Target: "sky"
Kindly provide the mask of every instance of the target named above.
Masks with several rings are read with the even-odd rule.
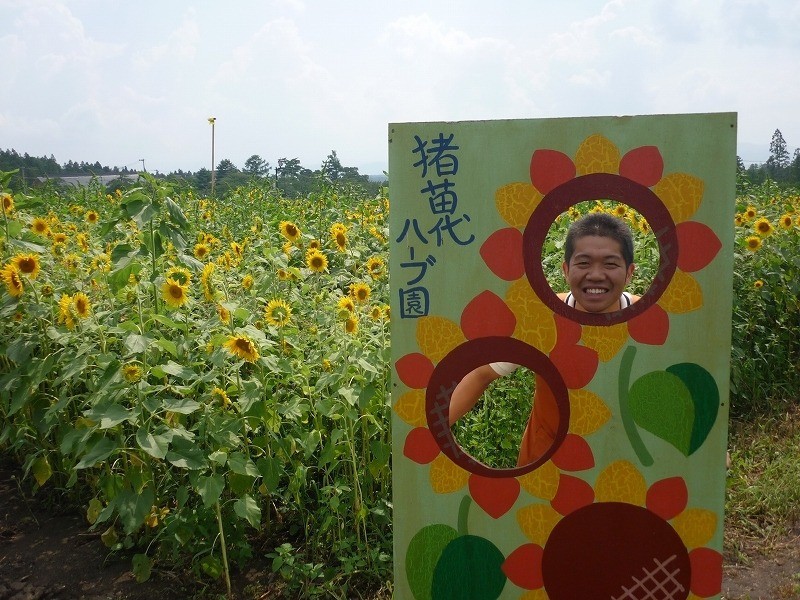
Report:
[[[362,174],[378,174],[387,169],[388,123],[677,113],[738,112],[738,154],[746,163],[766,161],[773,132],[780,128],[791,155],[800,144],[800,0],[513,0],[405,1],[401,2],[282,0],[241,1],[0,0],[0,74],[0,149],[77,161],[167,173],[211,168],[212,130],[207,118],[214,117],[214,159],[228,159],[241,168],[254,153],[275,166],[279,158],[298,158],[303,166],[316,170],[334,149],[343,166],[357,166]]]

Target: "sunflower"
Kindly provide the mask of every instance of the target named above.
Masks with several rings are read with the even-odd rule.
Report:
[[[746,208],[744,215],[744,218],[748,221],[749,221],[755,218],[757,213],[756,208],[751,205]]]
[[[384,316],[386,320],[390,320],[390,318],[391,310],[389,305],[384,305],[383,310]]]
[[[40,292],[43,297],[50,297],[53,295],[54,291],[52,285],[48,284],[44,284],[41,288]]]
[[[78,292],[72,297],[72,302],[75,312],[79,318],[84,319],[88,317],[91,313],[91,304],[89,298],[83,292]]]
[[[5,214],[11,214],[14,210],[14,202],[12,196],[6,193],[2,193],[4,194],[0,194],[0,198],[2,199],[2,212]]]
[[[243,245],[235,241],[230,242],[231,250],[238,260],[242,260],[243,256],[244,249]]]
[[[348,296],[344,296],[339,299],[337,304],[338,308],[342,311],[347,311],[347,313],[351,313],[355,311],[355,306],[354,302],[352,298]]]
[[[759,289],[763,287],[764,285],[764,281],[759,279],[754,282],[754,288]]]
[[[794,223],[793,224],[793,219],[791,214],[787,213],[780,217],[779,223],[780,227],[787,230],[792,228]]]
[[[326,358],[325,358],[323,359],[322,360],[322,367],[323,371],[330,372],[332,369],[332,364],[330,360]]]
[[[217,313],[222,323],[226,325],[230,323],[231,315],[230,311],[219,303],[216,307]]]
[[[30,227],[33,232],[39,235],[44,236],[50,236],[50,227],[47,221],[40,217],[35,217],[32,221]]]
[[[376,320],[376,321],[381,319],[383,315],[383,311],[381,307],[379,305],[375,305],[371,308],[370,315],[371,319]]]
[[[183,285],[174,279],[168,278],[162,286],[162,297],[166,303],[171,308],[178,308],[184,305],[188,301],[187,288]]]
[[[247,337],[243,335],[239,335],[235,336],[231,336],[223,345],[230,353],[249,362],[255,362],[259,357],[259,353],[257,348],[253,342]]]
[[[140,366],[134,363],[128,363],[122,366],[122,375],[125,380],[130,383],[134,383],[140,380],[142,376],[142,372]]]
[[[744,221],[744,217],[741,213],[737,213],[734,218],[734,222],[736,226],[740,226],[743,225]]]
[[[320,251],[312,251],[307,257],[306,261],[309,269],[315,272],[322,272],[326,270],[328,266],[328,261],[326,256]]]
[[[165,278],[175,280],[179,285],[188,286],[191,281],[191,273],[186,268],[178,266],[173,266],[168,269],[165,274]]]
[[[334,241],[339,252],[344,252],[347,247],[347,238],[346,233],[342,232],[337,232],[333,237]]]
[[[72,312],[73,304],[71,296],[64,294],[63,293],[58,302],[59,310],[59,318],[58,316],[59,323],[64,323],[69,330],[73,329],[75,325],[75,321]]]
[[[348,228],[343,224],[339,222],[332,224],[329,231],[334,238],[338,233],[346,234]]]
[[[200,242],[194,245],[193,252],[194,256],[199,260],[203,260],[208,257],[210,252],[210,248],[208,244],[204,242]]]
[[[283,281],[291,279],[291,273],[286,270],[282,268],[280,268],[277,272],[278,279]]]
[[[627,210],[627,206],[624,204],[619,204],[614,207],[613,212],[614,215],[621,218],[626,216]]]
[[[77,254],[71,253],[64,257],[63,262],[64,267],[71,272],[76,272],[81,265],[80,257]]]
[[[288,303],[281,299],[272,299],[267,304],[264,311],[265,320],[270,324],[277,327],[282,327],[288,324],[292,313],[291,308]]]
[[[296,224],[290,221],[282,221],[279,226],[281,234],[288,240],[291,242],[293,242],[300,238],[301,233],[299,229]]]
[[[111,268],[111,260],[109,254],[103,253],[94,258],[91,263],[91,267],[93,271],[109,272]]]
[[[248,274],[243,277],[242,282],[241,284],[243,289],[247,290],[251,289],[254,283],[254,281],[253,277],[249,274]]]
[[[209,263],[205,265],[201,274],[201,286],[205,300],[209,301],[213,301],[215,296],[215,292],[211,278],[215,268],[214,263]]]
[[[35,279],[38,275],[40,271],[40,263],[38,255],[33,254],[19,254],[12,258],[11,262],[18,270],[20,274],[26,276],[31,279]]]
[[[366,269],[370,276],[374,279],[378,279],[384,274],[385,264],[382,258],[376,256],[368,259],[366,265]]]
[[[291,241],[288,241],[283,244],[282,249],[283,253],[287,256],[290,256],[293,251],[294,251],[295,247],[292,243]]]
[[[760,249],[762,245],[762,240],[757,236],[748,236],[745,241],[746,248],[751,251],[754,252]]]
[[[96,224],[99,220],[99,216],[97,212],[93,210],[89,210],[86,214],[85,217],[86,221],[90,224]]]
[[[228,407],[231,403],[226,391],[218,387],[214,387],[210,394],[212,402],[218,402],[224,407]]]
[[[350,294],[354,299],[357,302],[361,304],[365,303],[369,298],[371,294],[371,290],[370,286],[363,282],[359,282],[350,285]]]
[[[773,226],[767,218],[761,217],[754,223],[753,228],[759,235],[764,236],[768,236],[772,234],[774,230]]]
[[[358,319],[355,317],[349,317],[345,322],[345,331],[350,334],[356,334],[358,330]]]
[[[0,274],[9,294],[14,297],[19,297],[23,293],[24,288],[18,268],[12,263],[8,263],[2,270]]]
[[[313,239],[309,242],[308,247],[309,252],[310,251],[315,250],[320,250],[321,248],[321,243],[318,239]]]
[[[52,240],[53,244],[66,244],[68,237],[66,233],[62,232],[57,232],[52,235]]]

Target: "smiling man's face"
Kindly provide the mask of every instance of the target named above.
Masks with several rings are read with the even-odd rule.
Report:
[[[635,265],[631,264],[626,267],[619,242],[609,237],[601,236],[585,236],[575,240],[574,251],[568,263],[563,263],[562,268],[567,282],[576,301],[576,308],[582,311],[600,313],[620,310],[620,298],[634,271]]]

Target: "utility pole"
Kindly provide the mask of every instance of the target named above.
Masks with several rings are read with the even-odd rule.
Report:
[[[213,199],[215,196],[215,158],[214,154],[215,150],[215,125],[216,117],[211,117],[207,119],[211,126],[212,133],[211,144],[211,161],[212,165],[211,174],[211,195]]]
[[[139,163],[140,161],[142,164],[142,171],[146,173],[145,163],[145,159],[139,159]]]

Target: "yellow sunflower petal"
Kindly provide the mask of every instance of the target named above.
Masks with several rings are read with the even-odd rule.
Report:
[[[555,345],[557,334],[553,312],[536,295],[531,288],[527,278],[522,278],[511,285],[506,294],[506,303],[515,315],[517,321],[514,333],[514,337],[535,347],[545,353],[549,353]]]
[[[674,276],[657,303],[668,312],[675,314],[680,314],[699,309],[703,306],[703,294],[700,285],[692,275],[676,269]]]
[[[520,596],[520,600],[548,600],[549,596],[543,588],[541,588],[534,590],[529,590],[524,593]]]
[[[583,344],[597,351],[599,359],[605,363],[615,356],[624,345],[628,338],[628,332],[626,323],[622,323],[610,326],[583,326],[581,338]]]
[[[620,460],[612,463],[601,472],[595,484],[595,496],[597,502],[623,502],[641,506],[645,505],[647,489],[644,477],[631,462]]]
[[[689,508],[684,511],[672,520],[672,525],[688,549],[702,546],[707,544],[711,540],[715,533],[717,528],[717,515],[713,512],[705,509]]]
[[[545,544],[552,530],[561,518],[560,514],[548,504],[534,504],[522,508],[517,512],[516,517],[522,531],[525,536],[532,542],[544,547]]]
[[[546,500],[551,500],[555,497],[558,487],[560,475],[560,470],[550,461],[548,461],[535,470],[518,477],[518,481],[523,489],[533,496]]]
[[[421,389],[415,389],[407,392],[400,396],[400,397],[393,407],[398,416],[405,422],[413,426],[421,426],[425,425],[427,421],[425,411],[425,390]]]
[[[611,411],[599,395],[583,388],[569,391],[570,411],[569,432],[581,436],[589,435],[600,429],[611,417]]]
[[[653,191],[658,195],[668,210],[673,219],[677,223],[685,221],[695,213],[701,202],[704,191],[704,181],[694,176],[683,173],[673,173],[664,177],[653,187]]]
[[[533,211],[537,207],[543,196],[532,184],[523,182],[514,182],[498,188],[495,194],[495,204],[500,215],[510,226],[520,228],[525,227]]]
[[[600,134],[594,134],[585,139],[581,144],[578,149],[575,156],[575,161],[576,171],[578,175],[582,175],[596,173],[618,173],[620,158],[620,154],[619,150],[615,144]]]
[[[429,477],[431,487],[435,493],[444,494],[458,491],[467,485],[470,474],[465,470],[454,463],[445,454],[439,454],[433,461],[430,466]]]
[[[458,345],[464,343],[466,339],[458,324],[444,317],[428,316],[418,319],[416,336],[421,352],[434,362],[438,362]]]

